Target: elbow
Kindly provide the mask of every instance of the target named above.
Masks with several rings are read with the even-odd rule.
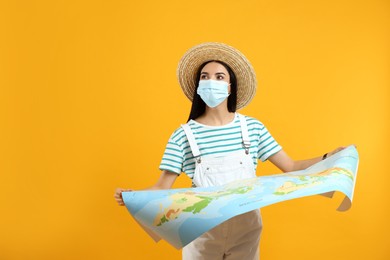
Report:
[[[298,162],[296,161],[291,161],[290,163],[285,166],[282,170],[284,173],[288,172],[292,172],[297,170],[299,167]]]

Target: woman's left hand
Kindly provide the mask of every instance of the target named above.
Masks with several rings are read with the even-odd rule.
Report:
[[[339,147],[332,151],[328,153],[326,157],[332,156],[333,155],[342,150],[346,148],[348,146],[341,146],[343,147]],[[356,149],[356,145],[354,145],[355,147]]]

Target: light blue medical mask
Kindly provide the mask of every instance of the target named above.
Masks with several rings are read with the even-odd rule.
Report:
[[[217,106],[223,102],[229,95],[228,90],[228,83],[224,81],[219,81],[209,79],[211,80],[200,80],[199,82],[199,86],[197,90],[197,93],[202,99],[206,104],[208,106],[212,108],[216,107]]]

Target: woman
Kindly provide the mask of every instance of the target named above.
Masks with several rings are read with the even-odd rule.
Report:
[[[316,158],[298,161],[292,160],[270,134],[261,122],[253,118],[236,113],[237,110],[247,105],[252,99],[256,90],[256,80],[255,73],[251,65],[244,55],[237,50],[227,45],[219,43],[206,43],[195,46],[184,55],[179,63],[177,71],[179,82],[185,94],[193,103],[187,124],[183,125],[172,134],[169,140],[160,165],[162,173],[156,184],[148,189],[170,189],[180,172],[184,172],[193,180],[193,187],[205,187],[224,184],[235,180],[254,177],[258,160],[264,161],[269,160],[284,172],[302,170],[339,151],[342,147]],[[210,230],[183,248],[183,259],[259,259],[259,243],[262,226],[261,217],[259,210],[254,210],[231,219]],[[115,197],[119,205],[124,205],[121,194],[129,189],[116,189]]]

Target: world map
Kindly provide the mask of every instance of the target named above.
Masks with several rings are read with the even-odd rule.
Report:
[[[334,191],[339,191],[345,194],[345,198],[338,209],[340,211],[348,210],[351,205],[356,178],[358,163],[358,153],[353,145],[330,157],[302,171],[271,175],[236,181],[224,185],[204,188],[195,188],[126,192],[122,194],[125,204],[129,212],[153,239],[157,241],[162,238],[178,249],[183,247],[210,229],[235,216],[272,204],[292,199],[321,194],[331,197]]]

